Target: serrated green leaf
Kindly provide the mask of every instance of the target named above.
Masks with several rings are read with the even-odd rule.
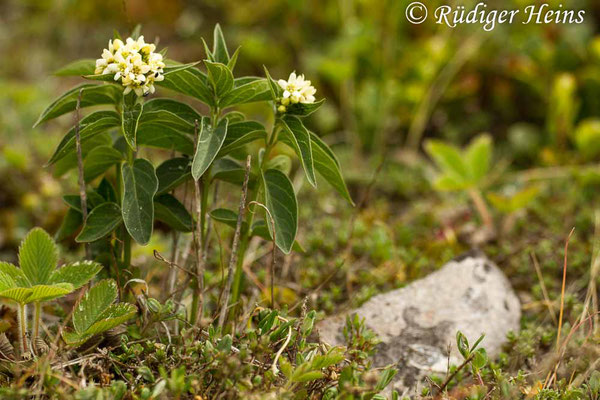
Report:
[[[157,167],[156,174],[159,182],[157,194],[163,194],[175,188],[187,180],[191,177],[191,159],[184,157],[178,157],[167,160]]]
[[[272,97],[270,88],[268,82],[264,79],[257,79],[234,88],[222,98],[219,104],[222,108],[248,103],[271,100]]]
[[[166,193],[155,197],[154,201],[155,211],[155,218],[165,223],[175,230],[183,232],[191,232],[193,228],[193,221],[192,217],[187,210],[184,205],[179,202],[175,197]]]
[[[275,229],[275,241],[278,247],[286,254],[290,252],[296,236],[298,225],[298,205],[293,187],[287,176],[280,171],[272,169],[268,169],[263,173],[266,207],[269,210],[274,221]],[[272,231],[270,220],[267,226],[272,235]]]
[[[34,125],[35,127],[44,122],[75,110],[80,90],[83,89],[80,107],[83,108],[91,106],[109,104],[116,104],[119,100],[123,90],[113,85],[106,85],[84,84],[67,91],[48,106],[40,116]]]
[[[6,263],[1,263],[4,268],[3,270],[0,270],[0,293],[9,290],[16,288],[17,284],[16,284],[15,280],[11,274],[11,273],[15,271],[8,272],[5,270],[9,269],[12,264]]]
[[[267,136],[267,132],[263,125],[255,121],[250,121],[232,122],[230,121],[227,128],[227,134],[224,142],[218,154],[218,157],[222,157],[256,140],[265,140]]]
[[[195,180],[198,180],[206,171],[216,157],[224,142],[227,134],[228,120],[226,119],[222,119],[215,129],[204,123],[202,125],[202,129],[200,133],[196,150],[192,164],[192,175]]]
[[[352,205],[354,206],[354,203],[349,193],[345,182],[341,173],[341,170],[338,162],[330,148],[317,136],[315,134],[311,133],[310,137],[312,145],[312,151],[314,162],[314,166],[316,170],[336,191]]]
[[[27,287],[31,286],[31,285],[24,273],[21,269],[10,263],[0,261],[0,272],[1,272],[7,275],[11,278],[11,281],[0,282],[0,290],[12,287],[16,285],[18,286]]]
[[[102,265],[93,261],[86,260],[84,261],[79,261],[64,265],[53,272],[50,278],[50,283],[56,284],[57,283],[68,283],[72,285],[74,289],[78,289],[86,284],[103,269]]]
[[[31,288],[19,287],[14,287],[0,291],[0,297],[6,298],[14,301],[20,304],[27,304],[28,300],[31,294]],[[0,273],[0,278],[2,275]]]
[[[212,86],[214,93],[217,98],[222,99],[225,95],[229,93],[233,87],[234,81],[233,75],[227,66],[222,63],[207,61],[209,60],[205,60],[204,62],[207,68],[209,81]]]
[[[80,243],[88,242],[92,242],[102,238],[116,229],[121,223],[123,221],[121,209],[118,204],[111,202],[105,202],[92,209],[86,220],[83,228],[75,240]]]
[[[95,59],[81,59],[72,62],[54,72],[54,75],[59,76],[76,76],[89,75],[94,73],[95,67]]]
[[[82,147],[88,141],[95,136],[112,128],[120,126],[120,117],[115,111],[97,111],[83,118],[80,122],[80,136]],[[75,128],[71,128],[67,134],[63,138],[57,147],[47,164],[51,165],[71,153],[75,154],[76,142]]]
[[[158,188],[158,180],[156,176],[154,168],[150,162],[144,159],[136,159],[132,165],[128,164],[124,164],[122,168],[123,189],[122,204],[122,212],[123,220],[128,231],[132,238],[138,243],[144,245],[148,243],[152,234],[154,217],[154,206],[153,202],[154,196]]]
[[[137,313],[137,309],[134,305],[127,303],[119,303],[110,305],[85,332],[86,335],[94,335],[99,334],[115,327],[134,317]]]
[[[136,141],[138,125],[143,109],[143,103],[133,91],[128,94],[123,96],[122,109],[122,119],[121,124],[122,132],[128,144],[133,150],[137,149]]]
[[[56,268],[58,260],[58,250],[52,238],[42,228],[33,228],[27,235],[21,244],[19,251],[19,264],[24,274],[32,285],[47,283],[52,272]]]
[[[26,301],[27,303],[48,301],[57,298],[61,297],[67,294],[72,292],[74,289],[73,285],[69,283],[56,283],[58,284],[44,285],[36,285],[29,288],[31,292],[29,296]]]
[[[314,168],[313,154],[310,135],[307,129],[305,128],[300,119],[294,116],[285,116],[282,120],[283,131],[280,133],[282,139],[293,148],[301,161],[303,167],[308,181],[313,187],[316,187],[316,180]]]
[[[117,286],[114,280],[107,279],[100,282],[87,291],[85,295],[81,299],[75,306],[72,319],[75,330],[80,335],[86,334],[88,329],[97,321],[115,300],[117,296]]]
[[[92,149],[87,155],[84,160],[84,179],[88,182],[96,178],[101,175],[107,170],[114,165],[121,162],[123,159],[122,153],[110,146],[99,146]]]

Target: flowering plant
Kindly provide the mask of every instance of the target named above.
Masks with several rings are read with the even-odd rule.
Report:
[[[62,240],[77,234],[75,241],[89,244],[90,256],[107,264],[113,264],[111,271],[131,266],[131,239],[143,246],[150,241],[155,221],[159,220],[179,233],[195,232],[196,270],[189,278],[194,294],[190,315],[191,322],[199,322],[203,308],[203,285],[206,256],[212,238],[209,227],[211,223],[222,223],[235,228],[226,292],[231,291],[231,305],[237,302],[243,283],[242,263],[250,238],[257,237],[273,242],[285,253],[302,248],[296,241],[298,222],[298,204],[294,188],[289,178],[292,161],[286,154],[279,154],[280,146],[288,146],[296,153],[309,183],[316,187],[316,172],[348,201],[352,201],[341,174],[340,165],[333,152],[319,136],[307,129],[302,119],[318,109],[325,99],[315,100],[316,89],[302,75],[290,74],[288,80],[273,81],[265,68],[266,78],[233,76],[240,49],[230,54],[219,25],[216,25],[212,50],[204,43],[206,57],[201,71],[197,63],[185,64],[166,59],[136,33],[124,41],[118,37],[111,40],[101,59],[76,61],[58,71],[58,75],[81,75],[90,80],[104,82],[79,85],[63,94],[42,113],[36,125],[72,111],[94,106],[103,106],[80,119],[58,145],[49,162],[60,174],[79,166],[80,195],[65,196],[69,208],[57,237]],[[239,105],[254,102],[271,103],[275,123],[269,130],[261,122],[249,120],[241,113],[230,109]],[[145,98],[155,91],[155,85],[202,101],[210,111],[205,116],[187,104],[167,98]],[[218,181],[242,187],[242,200],[237,211],[225,207],[220,196],[215,195]],[[146,148],[162,149],[166,160],[155,168],[142,151]],[[187,186],[195,194],[192,207],[186,206],[185,195],[178,188]],[[258,212],[245,212],[250,203],[261,204],[265,211],[261,219]],[[262,143],[258,153],[250,153],[249,143]],[[226,297],[222,310],[228,309]],[[169,279],[171,290],[175,280]]]

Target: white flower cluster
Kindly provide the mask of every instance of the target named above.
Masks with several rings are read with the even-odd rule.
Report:
[[[276,108],[279,112],[284,113],[289,105],[300,103],[307,104],[315,102],[315,97],[316,89],[312,86],[310,80],[305,80],[304,75],[297,76],[295,72],[292,72],[287,81],[282,79],[278,81],[279,86],[284,90],[282,98],[277,101],[281,104]]]
[[[127,94],[133,90],[137,96],[143,96],[155,92],[154,83],[164,79],[163,70],[165,66],[162,55],[154,52],[156,48],[154,44],[150,43],[145,43],[143,35],[136,40],[128,37],[124,43],[119,39],[109,41],[108,49],[103,49],[102,58],[96,60],[96,65],[95,74],[114,74],[114,80],[119,82],[125,87],[124,94]]]

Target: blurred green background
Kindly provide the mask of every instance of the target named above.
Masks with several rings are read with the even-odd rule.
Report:
[[[0,4],[0,108],[0,258],[13,250],[28,228],[39,224],[54,233],[65,211],[60,196],[75,187],[74,176],[62,177],[43,165],[74,117],[68,115],[42,128],[31,128],[39,113],[55,97],[81,80],[53,77],[51,72],[77,58],[97,58],[115,29],[126,35],[138,22],[147,41],[159,42],[158,48],[168,47],[168,57],[186,63],[204,58],[201,36],[210,38],[215,23],[220,22],[231,47],[242,46],[237,74],[261,75],[264,64],[275,78],[285,78],[292,70],[305,74],[317,88],[317,97],[327,97],[326,105],[310,120],[311,127],[329,142],[340,156],[351,184],[369,177],[381,158],[401,159],[408,150],[419,150],[424,137],[439,137],[461,145],[480,132],[491,132],[500,152],[518,168],[595,162],[600,154],[600,38],[598,34],[599,1],[548,1],[549,6],[587,10],[583,25],[503,25],[488,33],[479,26],[464,26],[454,29],[433,23],[432,17],[421,25],[411,25],[404,16],[408,1],[390,0],[262,0],[258,1],[110,0],[3,0]],[[523,9],[532,0],[488,1],[488,8]],[[430,11],[442,4],[462,4],[469,8],[477,1],[452,2],[426,1]],[[249,107],[246,111],[260,119],[264,110]],[[401,167],[396,166],[400,184],[404,184]]]

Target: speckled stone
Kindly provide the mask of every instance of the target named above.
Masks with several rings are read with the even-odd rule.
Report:
[[[399,372],[391,386],[405,395],[415,395],[425,383],[424,377],[433,373],[446,375],[449,348],[451,363],[458,364],[461,358],[456,347],[456,331],[461,330],[472,344],[483,332],[486,336],[481,344],[492,358],[499,353],[509,331],[518,331],[521,312],[519,300],[502,271],[481,253],[468,253],[444,265],[440,270],[403,288],[373,297],[359,308],[350,312],[365,318],[365,324],[378,335],[381,341],[373,361],[377,367],[398,363]],[[344,340],[342,332],[346,315],[338,315],[326,319],[317,325],[317,331],[321,340],[332,345],[344,345]]]

